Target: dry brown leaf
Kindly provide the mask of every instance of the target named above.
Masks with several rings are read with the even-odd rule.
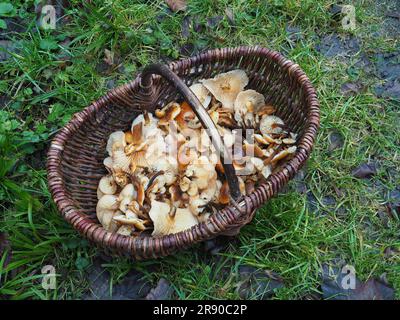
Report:
[[[166,3],[170,9],[174,12],[182,11],[186,11],[187,5],[187,4],[185,0],[165,0]]]

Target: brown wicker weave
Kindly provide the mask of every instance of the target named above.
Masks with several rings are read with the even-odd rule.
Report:
[[[133,81],[123,86],[114,89],[79,113],[59,132],[52,142],[48,154],[47,170],[49,187],[54,200],[63,217],[86,238],[110,254],[121,254],[137,259],[147,259],[165,256],[198,242],[209,239],[221,234],[234,234],[253,217],[255,210],[277,193],[296,173],[305,162],[311,151],[319,124],[319,106],[315,91],[306,75],[298,66],[278,53],[262,47],[239,47],[212,50],[190,58],[171,63],[168,67],[176,76],[168,72],[168,68],[157,66],[148,68]],[[264,95],[267,102],[275,106],[278,115],[292,131],[298,133],[298,147],[294,157],[284,164],[280,170],[272,175],[250,195],[239,199],[235,193],[235,177],[229,178],[232,197],[239,200],[211,216],[208,220],[182,232],[161,237],[130,237],[108,232],[100,225],[96,217],[97,187],[99,180],[106,172],[103,163],[106,144],[109,134],[117,130],[127,130],[133,120],[141,111],[139,106],[147,108],[151,110],[173,100],[184,97],[195,110],[203,124],[207,126],[207,113],[203,114],[197,100],[192,97],[183,83],[189,86],[200,79],[212,77],[217,74],[238,68],[245,70],[249,78],[248,88],[254,89]],[[153,72],[164,76],[150,76]]]

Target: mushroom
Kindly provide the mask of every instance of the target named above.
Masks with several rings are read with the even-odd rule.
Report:
[[[218,203],[226,205],[227,204],[229,204],[230,200],[229,186],[227,181],[224,181],[220,189],[220,191],[218,199]]]
[[[232,128],[236,126],[236,122],[233,115],[233,111],[230,109],[224,108],[220,108],[216,110],[218,113],[218,125],[229,128]]]
[[[126,132],[125,135],[125,141],[129,144],[136,145],[140,145],[143,141],[143,122],[140,122],[134,126],[131,127],[131,131]]]
[[[197,216],[200,214],[201,214],[208,202],[202,198],[198,195],[191,197],[190,202],[188,207],[190,211],[193,215]]]
[[[100,192],[104,194],[108,194],[112,195],[116,193],[117,189],[117,185],[112,175],[109,175],[102,177],[99,182],[98,188]]]
[[[113,217],[116,213],[118,206],[118,197],[114,195],[103,195],[98,202],[96,208],[96,214],[98,219],[105,229],[109,231],[113,231],[115,229],[115,225],[111,222]]]
[[[104,195],[103,191],[102,193],[98,187],[97,192],[97,198],[98,200]]]
[[[245,125],[249,127],[255,127],[255,115],[265,104],[265,100],[263,95],[252,89],[243,91],[238,94],[234,103],[234,112],[235,112],[234,116],[236,121],[241,125]]]
[[[117,185],[123,188],[128,182],[128,178],[126,174],[126,173],[121,170],[115,170],[113,176],[115,181]]]
[[[132,227],[127,225],[123,225],[118,228],[117,233],[122,235],[129,236],[130,236],[132,231]]]
[[[233,70],[225,73],[219,74],[212,79],[200,80],[200,81],[213,95],[216,99],[222,103],[223,107],[233,110],[234,108],[234,102],[239,92],[243,91],[244,87],[248,84],[249,79],[244,71],[239,69],[237,70]]]
[[[108,142],[107,140],[106,151],[108,152],[109,156],[112,156],[113,152],[113,150],[122,150],[123,152],[125,145],[126,147],[125,134],[123,131],[115,131],[117,132],[113,132],[109,137]]]
[[[276,116],[270,115],[265,115],[261,117],[260,126],[260,130],[263,135],[275,134],[279,134],[283,131],[281,127],[279,127],[284,125],[284,123],[282,119]]]
[[[144,221],[136,217],[132,216],[119,215],[115,215],[113,218],[113,220],[121,224],[126,225],[133,226],[138,230],[142,231],[146,229],[145,224],[144,226]]]
[[[159,118],[158,125],[161,126],[168,126],[170,123],[172,121],[178,116],[181,111],[181,108],[179,104],[175,102],[170,102],[170,103],[160,110],[161,109],[157,109],[155,112],[156,116]]]
[[[270,165],[266,165],[262,168],[261,173],[263,176],[263,177],[267,179],[271,174],[271,167]]]
[[[192,178],[191,180],[196,183],[199,189],[203,189],[207,188],[209,181],[210,180],[216,177],[217,173],[216,173],[214,165],[210,163],[208,158],[204,156],[201,156],[186,168],[185,174],[187,177]]]
[[[273,114],[276,110],[275,109],[272,105],[265,105],[259,109],[256,116],[261,117],[265,115],[269,115]]]
[[[150,113],[144,113],[146,114],[141,114],[134,119],[131,126],[131,131],[132,131],[134,127],[140,123],[142,123],[142,135],[144,140],[157,133],[161,130],[157,128],[157,126],[158,120]]]
[[[211,96],[209,91],[204,85],[200,83],[196,83],[189,87],[189,88],[195,95],[199,100],[205,109],[207,109],[211,101]]]
[[[190,106],[185,100],[181,105],[181,110],[180,112],[175,119],[180,130],[183,130],[189,126],[189,124],[192,124],[196,122],[197,117],[196,115]]]
[[[169,203],[153,200],[151,203],[151,209],[149,213],[150,219],[153,221],[154,229],[152,233],[153,236],[159,236],[176,233],[190,228],[196,225],[198,222],[195,216],[191,213],[189,209],[185,208],[178,208],[175,210],[171,210],[171,207]]]
[[[293,147],[290,147],[281,151],[273,157],[271,162],[274,163],[275,163],[285,158],[289,155],[294,153],[295,152],[297,148],[296,146],[291,146]]]
[[[245,151],[246,156],[254,156],[260,158],[262,158],[266,156],[266,154],[265,150],[261,149],[257,144],[249,144],[246,140],[243,146],[243,150]]]
[[[165,182],[161,185],[165,185],[169,186],[175,182],[177,178],[178,170],[178,164],[176,160],[172,157],[167,157],[166,156],[159,158],[158,161],[154,162],[152,166],[150,167],[152,171],[157,172],[162,172],[162,174],[157,178],[161,183],[161,181]]]
[[[282,139],[282,142],[285,144],[295,144],[296,142],[296,140],[292,138],[286,138]]]
[[[137,194],[133,185],[132,183],[128,184],[123,188],[118,197],[118,201],[120,201],[119,208],[119,210],[125,213],[127,213],[126,212],[132,201],[137,195]]]
[[[105,158],[103,162],[104,165],[109,172],[112,172],[113,163],[112,158],[110,155],[109,157]]]

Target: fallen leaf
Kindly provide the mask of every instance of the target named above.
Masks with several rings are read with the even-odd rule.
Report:
[[[184,39],[185,39],[189,38],[190,34],[190,30],[191,18],[190,16],[185,16],[183,20],[181,30],[181,34],[183,38]]]
[[[107,49],[105,49],[104,52],[104,56],[105,56],[103,60],[104,62],[110,66],[112,66],[114,63],[114,53],[111,51]]]
[[[215,16],[213,17],[207,18],[207,25],[212,28],[216,27],[220,22],[221,21],[223,20],[223,16]]]
[[[344,138],[340,132],[336,130],[333,130],[329,135],[329,145],[328,150],[331,151],[342,148],[344,144]]]
[[[376,165],[373,163],[366,163],[359,166],[352,171],[352,175],[356,178],[360,178],[361,179],[365,178],[369,178],[372,176],[376,175],[377,173]]]
[[[324,265],[323,270],[321,287],[324,299],[335,300],[394,300],[394,289],[390,287],[385,283],[383,281],[372,278],[363,283],[355,277],[354,281],[354,289],[348,287],[349,273],[344,272],[342,273],[340,268],[330,268],[326,265]]]
[[[364,89],[364,85],[358,82],[347,82],[349,83],[344,83],[341,87],[341,92],[342,92],[344,96],[348,96],[355,95],[359,93]]]
[[[209,253],[212,255],[216,255],[220,253],[222,251],[226,250],[229,245],[234,242],[236,242],[239,240],[235,237],[225,236],[219,236],[212,239],[203,242],[203,249],[205,253]]]
[[[278,288],[279,289],[285,286],[280,276],[273,272],[265,270],[260,270],[250,266],[239,266],[239,283],[237,289],[238,294],[241,299],[253,299],[264,300],[270,298]]]
[[[112,296],[110,291],[111,275],[104,267],[103,269],[102,264],[108,262],[96,257],[91,268],[87,269],[87,277],[89,285],[89,292],[83,296],[83,300],[121,300],[142,299],[147,295],[151,288],[149,283],[143,280],[143,274],[132,269],[119,283],[113,285],[112,290]]]
[[[234,13],[232,9],[230,8],[226,8],[225,10],[225,14],[227,18],[230,25],[233,26],[235,25]]]
[[[185,0],[165,0],[166,3],[170,9],[174,12],[182,11],[186,11],[187,5],[187,4]]]
[[[170,300],[173,292],[173,288],[167,280],[163,278],[161,278],[158,283],[156,287],[150,290],[145,299],[148,300]]]

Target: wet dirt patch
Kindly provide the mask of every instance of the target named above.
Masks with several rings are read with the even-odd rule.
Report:
[[[341,37],[337,34],[327,34],[329,35],[324,35],[320,38],[320,42],[316,46],[316,50],[328,58],[339,57],[339,56],[344,57],[348,57],[356,54],[360,51],[361,47],[360,42],[356,37],[349,36]]]

